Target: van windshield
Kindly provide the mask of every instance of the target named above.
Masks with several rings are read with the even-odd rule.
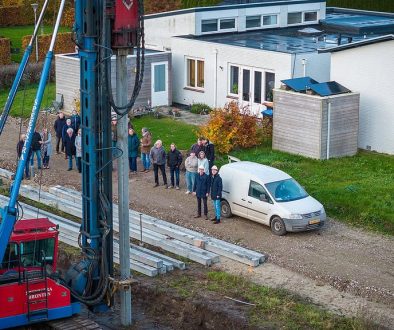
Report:
[[[287,202],[302,199],[308,196],[307,192],[305,191],[297,181],[292,178],[284,180],[277,181],[265,184],[266,187],[270,193],[273,198],[278,202]]]

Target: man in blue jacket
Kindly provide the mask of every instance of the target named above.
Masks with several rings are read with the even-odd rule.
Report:
[[[222,180],[219,174],[218,173],[218,169],[216,165],[213,165],[211,169],[212,173],[212,175],[210,179],[211,185],[211,197],[213,204],[213,205],[215,212],[215,216],[212,220],[216,224],[220,223],[221,209],[222,187]]]
[[[201,199],[203,202],[204,208],[204,212],[205,220],[208,220],[208,218],[207,197],[209,196],[210,186],[210,179],[208,175],[204,173],[204,168],[201,164],[198,169],[198,175],[196,176],[193,188],[193,193],[197,198],[197,202],[198,210],[196,216],[193,218],[197,218],[201,217]]]

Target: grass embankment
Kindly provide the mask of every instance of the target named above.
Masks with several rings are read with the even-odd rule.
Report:
[[[11,54],[11,60],[14,62],[20,62],[22,58],[24,51],[21,47],[22,47],[22,38],[27,35],[32,35],[34,31],[34,25],[30,25],[26,26],[1,27],[0,28],[0,36],[7,38],[9,38],[11,42],[12,48],[19,48],[19,54]],[[53,31],[53,26],[43,26],[43,34],[51,34]],[[72,31],[67,27],[59,27],[59,33]],[[38,35],[40,35],[42,30],[41,31],[41,27],[38,32]],[[34,59],[35,54],[32,54],[32,55]]]
[[[254,305],[248,305],[249,310],[248,315],[250,325],[264,328],[281,329],[368,329],[372,324],[367,325],[366,321],[356,318],[349,318],[333,314],[314,305],[306,301],[300,297],[292,294],[284,290],[270,288],[255,284],[242,277],[231,275],[227,273],[218,271],[210,271],[206,273],[206,277],[197,279],[183,274],[170,280],[168,284],[171,288],[175,289],[181,297],[188,299],[193,297],[203,291],[212,292],[224,298],[229,297]]]
[[[36,84],[24,86],[22,82],[16,95],[12,106],[10,116],[26,118],[30,117],[34,101],[36,96],[38,85]],[[42,101],[41,108],[48,107],[55,98],[56,88],[55,83],[48,83],[45,89],[44,95]],[[0,110],[4,107],[10,90],[0,90]]]

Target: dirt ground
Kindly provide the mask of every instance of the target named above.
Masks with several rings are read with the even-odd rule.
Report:
[[[319,231],[291,234],[281,237],[274,236],[268,227],[237,217],[226,219],[219,225],[214,225],[209,221],[192,218],[196,211],[196,202],[193,196],[185,194],[184,176],[181,177],[181,191],[166,189],[162,186],[153,189],[153,171],[130,176],[130,204],[133,209],[246,247],[268,254],[269,258],[267,264],[257,267],[258,271],[249,269],[245,266],[227,265],[228,270],[235,273],[251,274],[252,280],[271,286],[281,286],[305,296],[333,311],[346,314],[358,313],[362,310],[380,310],[384,313],[378,318],[387,318],[382,322],[387,326],[394,323],[394,239],[347,226],[333,219],[328,219],[326,227]],[[81,176],[75,171],[67,172],[67,162],[62,154],[53,156],[50,161],[50,169],[43,171],[41,182],[46,187],[58,184],[81,190]],[[0,138],[1,149],[0,154],[0,167],[15,170],[15,149],[18,138],[19,126],[16,119],[9,121],[3,134]],[[114,200],[117,196],[117,172],[114,170]],[[38,184],[39,175],[33,181]],[[212,216],[212,205],[209,212]],[[138,160],[139,169],[142,166]],[[226,262],[221,266],[226,268]]]

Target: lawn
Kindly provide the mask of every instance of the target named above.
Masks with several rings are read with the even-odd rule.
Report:
[[[4,27],[0,27],[0,36],[2,36],[11,39],[11,48],[19,48],[19,54],[11,54],[11,61],[20,63],[25,49],[21,49],[22,45],[22,37],[28,35],[32,35],[34,31],[34,25],[26,26]],[[53,26],[44,26],[43,29],[44,34],[51,34],[53,30]],[[71,29],[67,27],[60,27],[58,32],[69,32]],[[41,29],[39,29],[39,34],[41,33]]]
[[[23,117],[25,118],[30,117],[31,112],[36,94],[38,85],[37,84],[25,86],[24,87],[22,83],[15,97],[13,105],[11,109],[11,115],[15,117]],[[56,88],[55,83],[49,83],[46,87],[42,101],[41,108],[43,108],[50,105],[55,98],[55,90]],[[6,102],[8,96],[9,90],[0,90],[0,109],[4,109],[3,108]]]
[[[329,216],[354,225],[394,236],[394,156],[362,151],[355,156],[320,161],[272,150],[267,142],[267,146],[261,146],[247,150],[234,151],[230,154],[243,160],[248,160],[276,167],[288,173],[303,185],[309,193],[323,203]]]
[[[157,119],[152,116],[142,116],[144,117],[133,119],[132,123],[135,127],[138,134],[140,137],[142,127],[147,127],[151,131],[152,135],[153,142],[159,139],[163,141],[163,144],[166,150],[168,150],[171,143],[175,143],[179,150],[186,150],[190,149],[191,145],[196,142],[196,135],[194,131],[196,127],[185,123],[180,121],[176,121],[171,118],[165,118]]]

